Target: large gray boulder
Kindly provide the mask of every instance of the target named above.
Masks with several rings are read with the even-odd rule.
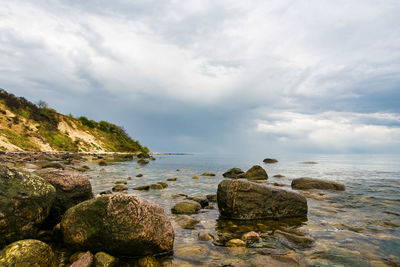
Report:
[[[307,206],[307,201],[305,197],[297,193],[263,185],[242,179],[236,179],[234,180],[224,180],[219,184],[217,194],[218,206],[221,216],[233,219],[259,219],[297,217],[306,217],[308,209]]]
[[[5,166],[0,166],[0,248],[9,243],[22,239],[35,237],[39,228],[48,215],[57,191],[52,185],[42,178],[30,173],[23,172],[12,169]]]
[[[36,173],[43,178],[55,187],[56,191],[56,197],[51,208],[49,216],[45,222],[46,226],[52,227],[53,226],[60,222],[63,215],[65,211],[79,203],[89,199],[93,198],[92,188],[90,182],[87,177],[80,174],[68,171],[62,171],[55,170],[51,171],[40,171]]]
[[[65,213],[61,222],[61,228],[64,242],[71,247],[76,250],[104,251],[113,255],[142,256],[156,254],[170,251],[173,249],[174,235],[174,230],[164,210],[159,206],[139,197],[128,195],[117,194],[105,196],[83,202],[71,208]]]
[[[291,187],[294,189],[306,190],[311,189],[333,190],[337,190],[341,191],[345,190],[345,186],[341,184],[332,181],[328,181],[319,179],[304,177],[303,178],[299,178],[292,180]]]

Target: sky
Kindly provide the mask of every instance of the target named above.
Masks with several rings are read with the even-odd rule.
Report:
[[[42,100],[61,113],[109,121],[124,127],[132,137],[156,152],[262,153],[271,155],[284,152],[304,153],[400,153],[400,15],[400,1],[396,0],[272,0],[268,1],[194,0],[138,0],[134,1],[120,0],[37,0],[33,1],[3,0],[0,6],[0,87],[34,102]]]

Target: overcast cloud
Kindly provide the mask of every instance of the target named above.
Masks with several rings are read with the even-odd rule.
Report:
[[[316,0],[228,1],[173,0],[169,1],[115,1],[41,0],[31,1],[5,0],[0,7],[0,87],[33,101],[42,99],[61,112],[83,115],[96,120],[108,120],[125,127],[133,138],[138,139],[153,151],[261,153],[276,153],[283,151],[336,153],[361,152],[400,152],[400,2],[396,0],[375,1],[371,0],[335,1]]]

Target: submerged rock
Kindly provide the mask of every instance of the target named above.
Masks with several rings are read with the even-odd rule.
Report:
[[[177,178],[175,177],[173,178],[167,178],[166,181],[177,181]]]
[[[253,231],[249,232],[248,232],[242,235],[241,239],[244,241],[249,242],[257,242],[261,240],[261,238],[259,234]]]
[[[0,166],[0,248],[14,241],[36,236],[37,231],[43,222],[47,217],[56,195],[56,190],[51,184],[42,178],[33,174],[18,171],[4,166]]]
[[[263,161],[264,163],[269,164],[277,163],[279,161],[277,159],[271,158],[265,158]]]
[[[328,181],[319,179],[304,177],[302,178],[298,178],[293,180],[291,184],[292,188],[295,189],[307,190],[308,189],[318,189],[333,190],[337,190],[341,191],[345,190],[345,186],[341,184],[332,181]]]
[[[201,176],[215,176],[215,174],[214,173],[204,172],[206,173],[202,173]]]
[[[278,188],[270,187],[252,182],[242,179],[237,179],[233,180],[224,180],[219,183],[217,194],[218,206],[221,216],[234,219],[263,219],[274,218],[297,217],[307,217],[307,201],[305,197],[300,194]]]
[[[275,237],[282,243],[288,247],[295,248],[306,248],[311,247],[314,242],[313,238],[308,236],[296,235],[292,233],[285,232],[280,230],[276,230],[274,233],[274,237]]]
[[[87,177],[76,173],[70,172],[60,171],[56,171],[44,172],[42,171],[37,173],[56,188],[56,197],[51,208],[49,216],[46,220],[45,224],[52,227],[61,221],[62,216],[66,210],[75,205],[86,200],[93,198],[92,188],[90,182]]]
[[[135,267],[161,267],[161,265],[157,260],[156,258],[151,256],[146,256],[148,257],[141,258],[136,262]]]
[[[186,200],[179,202],[176,204],[174,206],[171,210],[173,214],[191,214],[198,213],[201,208],[201,206],[198,202],[191,200]]]
[[[230,247],[246,247],[246,243],[243,241],[239,239],[233,239],[229,240],[229,241],[225,243],[225,246]]]
[[[49,245],[38,240],[29,239],[25,240],[21,240],[13,243],[5,247],[0,253],[0,266],[23,266],[54,267],[58,266],[57,258]]]
[[[73,207],[66,212],[62,219],[61,226],[64,242],[72,248],[78,250],[104,251],[113,255],[142,256],[161,253],[170,251],[173,247],[174,237],[174,231],[170,222],[165,212],[161,207],[137,196],[116,194],[118,195],[104,196],[83,202]]]
[[[181,228],[186,229],[194,229],[194,228],[199,222],[199,220],[197,220],[188,215],[181,215],[177,217],[176,218],[175,220]]]
[[[223,172],[223,177],[232,178],[237,178],[239,174],[240,175],[245,173],[239,168],[232,168],[230,169],[224,173]]]

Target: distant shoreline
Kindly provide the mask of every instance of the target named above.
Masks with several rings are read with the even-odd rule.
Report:
[[[172,153],[156,152],[152,152],[149,154],[156,155],[191,155],[188,153],[176,153],[172,152]]]

